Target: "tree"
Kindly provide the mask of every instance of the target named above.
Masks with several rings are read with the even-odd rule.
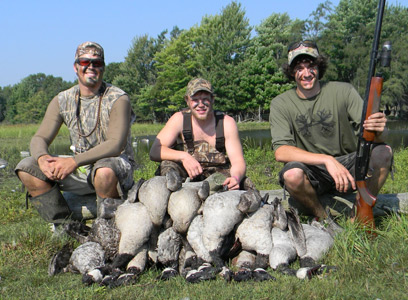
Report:
[[[199,63],[196,56],[195,47],[201,31],[199,27],[194,26],[188,30],[181,33],[177,38],[170,40],[162,51],[157,53],[155,57],[158,74],[156,84],[146,91],[150,102],[147,103],[152,111],[149,113],[157,120],[164,121],[174,112],[185,106],[184,97],[187,84],[192,77],[198,76]]]
[[[299,20],[292,21],[286,12],[285,14],[273,14],[263,21],[260,25],[255,28],[256,34],[246,52],[245,59],[245,71],[241,77],[240,88],[245,91],[247,100],[240,106],[241,110],[246,113],[245,119],[250,115],[247,114],[258,115],[257,119],[261,119],[264,114],[269,111],[270,101],[279,94],[292,87],[292,86],[279,68],[286,59],[287,47],[289,43],[295,40],[301,40],[302,32],[301,28],[304,28],[304,22]]]
[[[6,109],[6,103],[7,99],[5,93],[5,89],[2,89],[0,86],[0,122],[1,122],[5,119]]]
[[[232,2],[223,9],[220,15],[211,16],[207,16],[202,19],[200,27],[201,31],[196,47],[197,56],[199,65],[199,74],[210,81],[214,86],[216,97],[215,108],[236,114],[241,110],[241,104],[248,100],[245,93],[240,88],[244,66],[245,54],[250,44],[250,40],[251,28],[248,20],[245,16],[245,12],[237,2]]]
[[[119,74],[115,76],[113,83],[124,90],[129,94],[131,102],[137,116],[141,120],[146,120],[146,112],[142,109],[145,99],[140,99],[140,96],[145,94],[145,89],[150,86],[155,84],[157,77],[157,71],[155,65],[156,61],[154,59],[156,53],[160,52],[164,45],[166,38],[167,31],[163,31],[157,38],[152,38],[147,35],[144,35],[134,39],[133,44],[124,62],[119,67]]]
[[[305,24],[305,28],[306,30],[304,36],[305,39],[317,41],[321,36],[321,34],[324,29],[327,22],[327,17],[332,13],[333,9],[333,5],[330,0],[326,0],[324,3],[320,3],[316,9],[316,10],[311,13]]]
[[[122,63],[113,62],[107,65],[106,65],[104,73],[104,81],[108,83],[113,83],[116,77],[120,75],[121,73],[121,65]]]
[[[329,55],[330,63],[326,78],[336,80],[351,82],[363,97],[367,80],[368,69],[372,46],[378,5],[377,1],[357,0],[342,0],[333,14],[328,17],[329,21],[326,25],[320,44],[323,52]],[[393,44],[391,69],[377,69],[383,73],[385,79],[383,91],[382,104],[401,110],[406,102],[408,92],[406,83],[407,65],[407,57],[404,49],[408,48],[408,11],[406,7],[392,5],[385,8],[382,26],[380,45],[386,40],[390,40]]]
[[[61,91],[71,87],[73,83],[64,81],[61,77],[47,76],[42,73],[37,73],[39,74],[30,75],[22,80],[19,84],[13,86],[7,100],[7,107],[5,120],[11,123],[26,123],[39,122],[44,114],[49,102]],[[26,108],[30,106],[30,110]]]

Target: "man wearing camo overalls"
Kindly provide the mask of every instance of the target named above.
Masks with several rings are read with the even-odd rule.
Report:
[[[196,181],[202,180],[216,172],[223,173],[226,177],[223,185],[230,190],[243,188],[245,177],[246,166],[236,124],[233,118],[220,112],[213,110],[214,100],[215,99],[212,86],[207,80],[200,78],[195,78],[188,83],[185,100],[188,107],[182,111],[174,114],[168,121],[165,126],[158,134],[151,148],[150,157],[153,161],[161,162],[160,166],[155,175],[163,175],[172,169],[177,171],[182,178],[189,178]]]
[[[74,70],[78,78],[78,84],[71,88],[61,92],[50,102],[41,125],[31,141],[30,148],[31,156],[22,160],[16,167],[16,174],[27,189],[29,198],[34,207],[39,211],[40,216],[48,222],[60,224],[70,217],[71,212],[61,192],[68,191],[80,195],[96,193],[98,200],[98,204],[105,199],[116,199],[123,198],[126,193],[133,185],[133,172],[135,165],[131,140],[131,133],[130,128],[134,118],[128,95],[122,90],[103,81],[103,74],[105,69],[104,50],[100,45],[94,42],[85,42],[78,46],[75,55]],[[51,155],[48,148],[60,130],[63,123],[67,126],[70,134],[71,148],[74,152],[74,156],[59,156]]]

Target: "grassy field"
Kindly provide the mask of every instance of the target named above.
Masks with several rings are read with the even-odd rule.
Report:
[[[51,256],[68,241],[52,238],[48,225],[40,219],[37,212],[30,207],[25,209],[25,197],[20,184],[13,173],[14,166],[20,159],[20,151],[28,150],[29,141],[37,126],[0,126],[0,157],[8,161],[9,165],[0,172],[0,299],[192,299],[387,299],[408,299],[408,220],[407,216],[394,215],[377,219],[378,237],[373,239],[361,229],[356,227],[343,217],[338,222],[346,229],[336,237],[335,245],[323,260],[325,264],[339,267],[337,272],[304,281],[268,270],[278,280],[266,282],[234,282],[228,283],[219,278],[215,280],[198,284],[188,284],[181,277],[165,282],[154,279],[160,274],[160,270],[150,269],[142,274],[135,285],[111,289],[94,285],[89,287],[82,284],[80,275],[67,273],[51,277],[47,276],[47,267]],[[279,189],[276,177],[282,165],[273,161],[273,153],[270,149],[253,147],[244,141],[245,156],[248,166],[248,174],[260,189]],[[389,178],[381,193],[408,192],[408,173],[406,169],[408,162],[408,149],[398,150],[395,156],[396,171],[394,182]],[[151,177],[157,165],[148,160],[147,153],[139,157],[140,167],[135,173],[135,179]],[[162,125],[134,125],[132,129],[133,135],[156,134]],[[67,130],[63,130],[55,143],[69,146]],[[244,124],[250,128],[267,124]]]

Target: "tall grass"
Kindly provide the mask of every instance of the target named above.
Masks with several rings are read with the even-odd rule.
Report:
[[[47,267],[51,256],[67,242],[74,242],[69,239],[56,239],[52,237],[47,224],[41,220],[36,211],[31,206],[25,209],[25,196],[13,171],[14,166],[20,159],[20,151],[27,148],[32,134],[37,129],[11,126],[11,131],[0,125],[0,157],[9,161],[8,167],[0,171],[0,299],[192,299],[364,299],[408,299],[406,295],[408,288],[408,216],[391,215],[376,220],[378,225],[377,238],[371,238],[365,232],[344,218],[338,219],[344,231],[336,237],[334,246],[323,260],[325,264],[338,266],[337,272],[303,281],[268,270],[278,280],[267,282],[235,282],[227,283],[219,278],[213,281],[196,284],[188,284],[181,277],[165,282],[155,281],[160,271],[153,268],[142,274],[135,285],[111,289],[94,285],[89,287],[82,284],[80,275],[67,273],[51,277],[47,276]],[[273,159],[273,151],[266,147],[253,147],[250,142],[243,142],[247,166],[247,174],[255,183],[259,189],[278,189],[277,174],[282,166]],[[408,192],[407,182],[408,148],[395,153],[396,180],[388,179],[382,191],[384,193]],[[154,174],[157,164],[148,160],[148,155],[145,151],[138,159],[140,168],[135,172],[135,179],[150,178]],[[154,134],[160,129],[147,127],[141,129],[141,135]],[[59,141],[69,144],[68,135],[63,133]],[[3,143],[3,139],[9,139],[9,143]],[[140,130],[132,128],[132,133]]]

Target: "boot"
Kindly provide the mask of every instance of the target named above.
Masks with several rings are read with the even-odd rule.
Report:
[[[60,224],[70,217],[71,211],[68,205],[59,189],[56,183],[49,191],[43,194],[34,197],[28,196],[29,200],[39,213],[40,215],[45,221],[56,224]]]

